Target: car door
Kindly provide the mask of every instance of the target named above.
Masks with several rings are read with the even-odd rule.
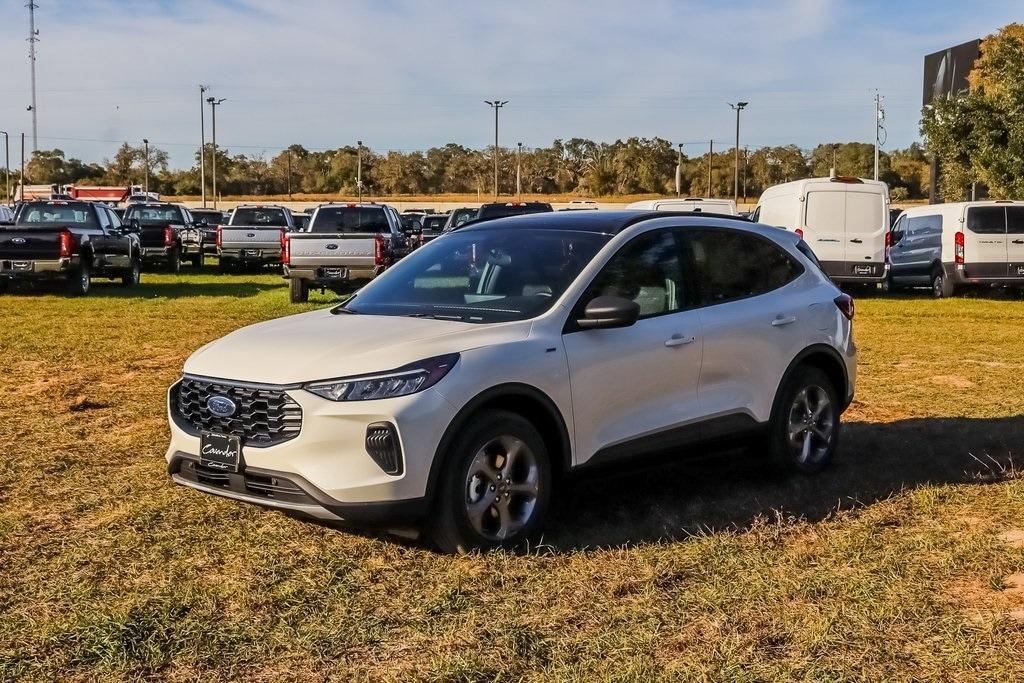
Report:
[[[889,256],[891,271],[891,275],[895,278],[905,277],[911,274],[911,270],[914,236],[911,229],[908,216],[905,214],[900,216],[891,229],[892,241]]]
[[[1006,209],[1002,206],[976,206],[968,208],[964,236],[964,271],[969,278],[1006,278],[1007,265]]]
[[[577,465],[593,458],[625,456],[685,442],[695,433],[689,426],[701,416],[697,394],[702,348],[699,313],[692,309],[692,293],[685,283],[676,231],[662,228],[637,235],[617,252],[590,284],[570,316],[563,339],[568,362],[575,429]],[[588,302],[596,296],[628,297],[640,305],[640,319],[634,324],[625,328],[584,330],[573,327]]]
[[[875,191],[867,191],[856,185],[847,188],[844,226],[845,234],[845,271],[846,275],[880,277],[884,271],[885,249],[885,234],[888,228],[888,206],[884,196]]]
[[[1024,206],[1020,205],[1006,206],[1007,226],[1007,250],[1008,276],[1012,278],[1024,278]]]
[[[783,249],[767,238],[749,231],[716,228],[686,231],[693,272],[697,282],[699,301],[700,326],[704,339],[702,362],[698,392],[702,411],[710,418],[721,418],[708,424],[708,430],[724,425],[730,428],[737,426],[737,417],[749,426],[769,420],[772,402],[783,373],[793,359],[806,347],[814,300],[807,294],[799,280],[805,268]]]
[[[845,274],[846,252],[845,246],[846,234],[846,193],[844,187],[812,190],[807,193],[805,203],[804,238],[818,257],[824,271],[830,276],[840,276]]]
[[[120,236],[114,228],[110,215],[105,208],[99,205],[94,205],[89,208],[96,214],[98,229],[92,236],[90,240],[92,247],[95,266],[99,268],[106,267],[115,267],[119,266],[117,243]]]

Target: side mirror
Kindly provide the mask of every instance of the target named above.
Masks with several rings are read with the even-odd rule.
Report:
[[[640,306],[632,300],[616,296],[599,296],[590,301],[585,307],[583,319],[577,319],[577,325],[582,329],[606,329],[632,326],[638,319],[640,314]]]

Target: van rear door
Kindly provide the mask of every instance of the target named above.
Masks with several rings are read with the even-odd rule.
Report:
[[[807,193],[805,202],[806,210],[803,224],[804,240],[809,244],[821,263],[823,271],[831,277],[842,277],[845,273],[845,247],[846,193],[843,188],[830,188],[812,190]]]
[[[967,208],[966,224],[964,232],[964,271],[967,278],[1002,278],[1007,276],[1007,259],[1006,206],[975,206]]]
[[[885,198],[879,192],[864,192],[851,187],[846,193],[845,222],[845,275],[857,277],[881,277],[884,273],[885,249],[885,237],[888,221]]]
[[[1006,206],[1007,222],[1007,245],[1008,277],[1024,279],[1024,206],[1018,205]]]

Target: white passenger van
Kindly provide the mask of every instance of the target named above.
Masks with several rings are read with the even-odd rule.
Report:
[[[670,211],[699,212],[730,215],[738,215],[736,204],[732,199],[715,199],[688,197],[686,198],[672,198],[637,201],[625,206],[626,210],[647,210]]]
[[[949,297],[964,285],[1024,286],[1024,201],[974,201],[913,207],[904,211],[892,228],[890,259],[891,264],[890,281],[893,286],[929,285],[936,297]]]
[[[826,274],[835,282],[872,284],[885,282],[887,273],[886,253],[889,219],[889,189],[884,182],[848,177],[803,179],[770,187],[764,191],[751,218],[755,222],[781,227],[799,234],[816,254]]]

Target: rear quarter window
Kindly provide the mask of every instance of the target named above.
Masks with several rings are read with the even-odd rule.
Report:
[[[804,272],[803,267],[783,249],[766,238],[750,233],[726,230],[701,230],[688,233],[691,255],[698,286],[701,305],[707,306],[747,298],[775,290],[791,282]]]

